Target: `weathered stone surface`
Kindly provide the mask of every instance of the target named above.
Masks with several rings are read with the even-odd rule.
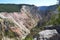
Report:
[[[47,40],[57,34],[59,33],[55,30],[44,30],[38,33],[40,35],[33,39],[36,40]]]
[[[36,26],[38,21],[39,21],[41,16],[39,14],[37,11],[37,7],[35,6],[31,7],[33,6],[29,7],[31,6],[24,6],[26,5],[22,6],[21,11],[22,12],[15,12],[11,13],[3,12],[0,13],[0,18],[2,18],[3,22],[1,22],[2,27],[4,24],[4,30],[10,30],[15,33],[16,33],[17,36],[18,34],[18,38],[24,39],[30,32],[31,29]]]

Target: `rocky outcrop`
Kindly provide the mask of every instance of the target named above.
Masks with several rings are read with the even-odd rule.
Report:
[[[56,34],[58,34],[56,30],[45,30],[40,32],[39,33],[41,38],[49,38]]]
[[[3,37],[2,40],[4,39],[4,40],[6,39],[6,40],[10,39],[8,37],[12,37],[12,36],[10,36],[10,34],[8,34],[7,32],[13,33],[11,35],[13,34],[15,38],[15,37],[20,40],[20,39],[24,39],[30,33],[30,30],[37,25],[37,23],[40,20],[41,16],[39,14],[37,10],[37,7],[36,6],[26,6],[24,5],[24,6],[22,6],[22,8],[21,8],[21,12],[13,12],[13,13],[2,12],[0,13],[0,27],[1,27],[1,31],[3,32],[1,33]],[[4,36],[7,35],[7,38]],[[9,35],[9,36],[8,35]]]
[[[59,33],[55,30],[46,30],[39,32],[37,37],[34,38],[34,40],[48,40],[48,39],[53,37],[54,36],[58,34]]]
[[[43,31],[41,31],[38,33],[39,34],[34,37],[34,40],[59,40],[60,38],[60,25],[47,25],[49,26],[45,26]]]

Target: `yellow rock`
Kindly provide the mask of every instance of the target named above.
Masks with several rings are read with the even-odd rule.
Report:
[[[0,23],[1,22],[4,20],[0,19]]]

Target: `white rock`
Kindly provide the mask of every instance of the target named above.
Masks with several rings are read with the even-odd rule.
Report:
[[[40,38],[49,38],[56,34],[58,34],[58,32],[54,29],[52,30],[46,30],[39,32]]]

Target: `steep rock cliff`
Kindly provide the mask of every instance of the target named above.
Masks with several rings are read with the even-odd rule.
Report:
[[[12,40],[14,38],[18,39],[19,40],[23,39],[29,34],[31,29],[36,26],[38,21],[40,21],[41,16],[39,14],[36,6],[27,6],[23,5],[21,9],[21,12],[15,12],[11,13],[3,12],[0,13],[0,27],[1,31],[0,29],[1,33],[1,37],[3,37],[0,39],[5,40]],[[12,36],[12,39],[9,39],[11,38]]]

